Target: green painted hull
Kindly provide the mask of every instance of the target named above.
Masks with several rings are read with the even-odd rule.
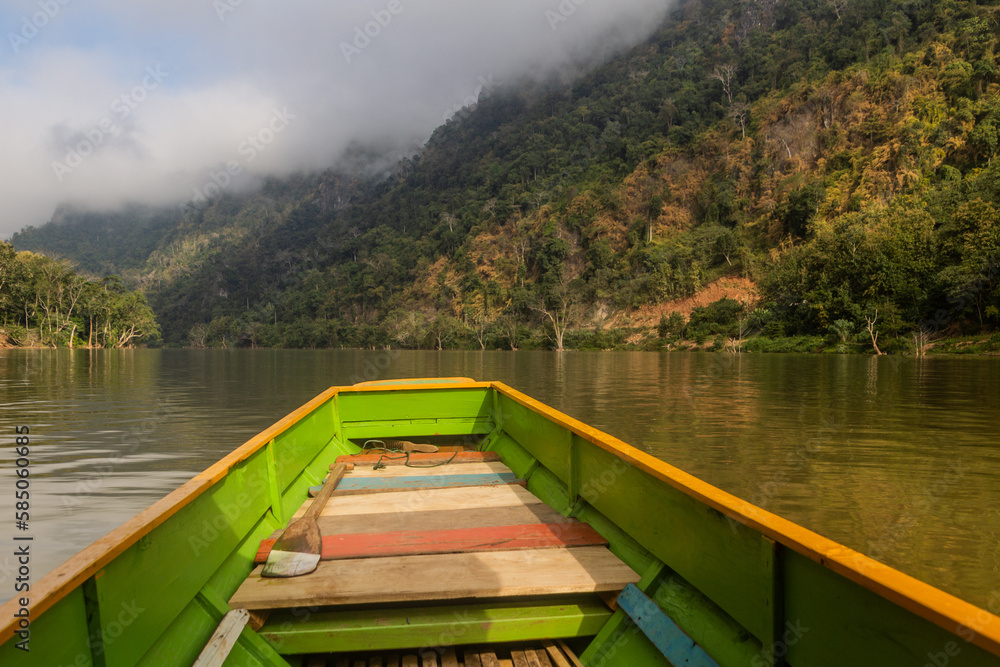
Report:
[[[497,383],[424,383],[332,388],[32,586],[29,653],[18,649],[17,599],[0,609],[4,621],[0,665],[156,665],[191,665],[229,608],[227,602],[250,571],[259,542],[286,523],[337,456],[359,451],[352,439],[448,436],[497,452],[535,495],[560,512],[590,524],[609,541],[611,550],[644,578],[639,587],[721,666],[936,665],[1000,666],[1000,619],[737,499]],[[435,637],[451,636],[456,644],[573,635],[586,665],[667,665],[666,659],[623,613],[585,603],[547,608],[512,604],[414,609],[403,622],[382,615],[306,609],[277,613],[259,632],[245,628],[226,665],[298,665],[304,653],[429,646]]]

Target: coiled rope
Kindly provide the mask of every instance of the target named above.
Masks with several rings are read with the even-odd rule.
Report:
[[[371,439],[365,442],[362,448],[362,452],[368,451],[375,452],[383,451],[383,453],[373,468],[373,470],[378,470],[386,468],[387,464],[383,461],[397,461],[405,458],[404,466],[409,468],[426,469],[440,467],[451,463],[456,457],[458,452],[456,450],[449,459],[440,463],[419,465],[411,462],[410,457],[411,452],[407,452],[400,448],[394,448],[389,446],[382,440]]]

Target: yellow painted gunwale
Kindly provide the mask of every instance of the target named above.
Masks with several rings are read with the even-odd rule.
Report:
[[[807,529],[717,488],[626,443],[554,409],[500,382],[492,384],[500,393],[647,473],[749,527],[925,619],[953,633],[957,633],[964,627],[974,632],[971,643],[1000,657],[1000,617]]]
[[[399,385],[405,385],[409,384],[411,388],[415,385],[425,387],[429,384],[441,384],[458,385],[462,386],[470,384],[477,384],[475,380],[467,377],[449,377],[445,378],[433,378],[429,379],[417,378],[382,380],[368,381],[352,385],[352,389],[357,388],[362,388],[381,387],[386,388]]]

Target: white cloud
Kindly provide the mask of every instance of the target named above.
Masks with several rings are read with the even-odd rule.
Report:
[[[281,4],[252,0],[178,0],[153,6],[121,0],[70,0],[37,36],[0,56],[0,123],[6,139],[0,159],[1,236],[5,237],[25,225],[45,223],[60,202],[107,208],[128,200],[162,204],[185,199],[214,171],[229,162],[256,176],[328,167],[353,140],[405,147],[427,138],[449,110],[476,93],[483,79],[509,83],[525,76],[547,76],[577,62],[637,43],[659,23],[668,8],[664,0],[501,0],[470,2],[435,0],[369,0],[338,3],[316,0]],[[271,138],[267,130],[276,112],[295,116]],[[270,140],[259,150],[245,150],[249,136]],[[17,2],[17,10],[28,16],[37,3]],[[3,28],[16,31],[20,20]]]

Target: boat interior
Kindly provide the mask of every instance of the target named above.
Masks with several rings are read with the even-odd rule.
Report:
[[[283,655],[304,655],[308,666],[513,665],[517,667],[580,664],[577,655],[611,618],[622,589],[642,578],[609,550],[607,541],[589,525],[555,511],[526,489],[526,484],[493,452],[480,452],[480,445],[428,445],[425,437],[422,448],[435,448],[437,452],[403,452],[396,440],[368,439],[361,454],[341,456],[331,464],[344,464],[347,469],[317,520],[323,537],[321,562],[314,572],[286,579],[261,576],[278,531],[262,542],[253,571],[228,602],[232,608],[250,611],[250,624]],[[290,519],[300,518],[313,500],[308,500]]]

